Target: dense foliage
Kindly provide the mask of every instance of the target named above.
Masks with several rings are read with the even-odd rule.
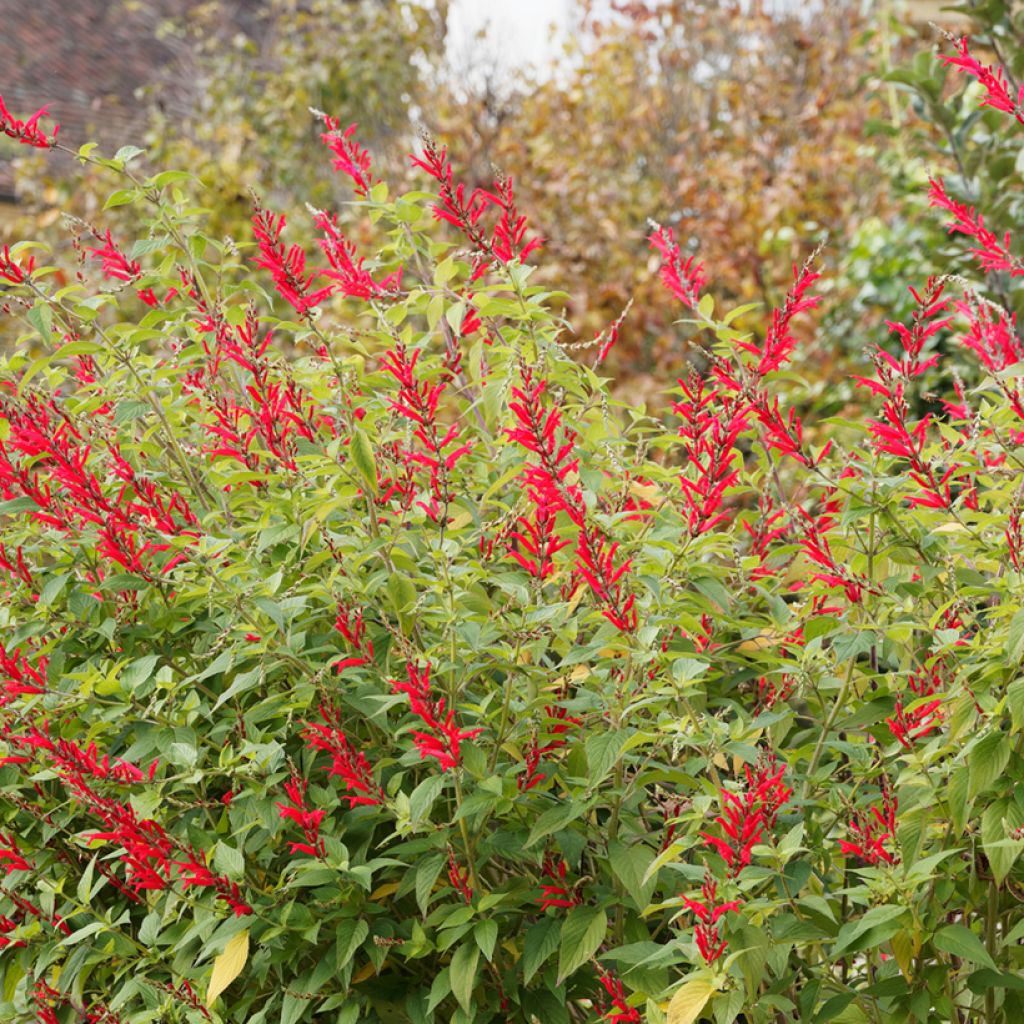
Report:
[[[814,309],[820,274],[810,254],[760,335],[736,328],[742,309],[715,310],[713,274],[656,226],[649,241],[694,356],[661,408],[626,405],[611,394],[605,368],[618,336],[613,326],[584,353],[566,353],[562,296],[530,282],[544,250],[501,175],[485,190],[465,189],[445,150],[426,140],[414,159],[420,190],[392,196],[352,129],[326,118],[321,137],[377,240],[370,256],[343,235],[333,212],[310,209],[303,230],[255,201],[248,237],[215,238],[189,173],[135,174],[135,152],[81,158],[122,178],[107,207],[133,206],[149,229],[134,242],[93,224],[73,224],[77,267],[57,268],[32,241],[0,249],[1,309],[22,337],[0,366],[1,639],[0,654],[0,1013],[15,1021],[166,1022],[690,1021],[1010,1022],[1021,1018],[1024,675],[1021,337],[997,296],[939,278],[911,281],[913,305],[860,380],[864,418],[803,423],[796,324]],[[933,193],[990,275],[1024,275],[1012,244],[934,184]],[[1013,133],[1024,111],[1002,75],[958,44],[951,59],[977,85],[999,132]],[[47,121],[0,110],[0,130],[43,151],[57,145]]]

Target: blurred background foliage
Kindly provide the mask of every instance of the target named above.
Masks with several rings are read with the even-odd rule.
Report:
[[[825,4],[716,0],[574,0],[574,29],[547,67],[519,67],[494,59],[501,40],[480,38],[457,53],[448,42],[448,0],[215,0],[163,6],[132,0],[124,8],[147,13],[151,30],[181,61],[172,87],[165,76],[137,93],[147,126],[137,141],[151,166],[187,168],[204,182],[215,230],[242,244],[250,242],[251,189],[290,220],[289,242],[312,236],[307,204],[341,211],[358,241],[360,212],[330,168],[310,106],[356,123],[382,174],[398,187],[415,187],[407,156],[424,128],[446,145],[470,184],[489,185],[495,166],[513,177],[522,208],[546,242],[541,277],[573,296],[565,309],[568,342],[589,340],[632,305],[610,365],[626,398],[645,401],[681,373],[687,359],[672,325],[679,308],[657,283],[646,237],[651,218],[665,224],[708,265],[709,289],[724,306],[758,303],[741,324],[757,332],[792,280],[792,268],[821,244],[828,295],[805,351],[805,375],[838,411],[851,396],[843,376],[865,347],[885,337],[881,317],[905,310],[905,286],[942,269],[956,245],[927,206],[927,176],[943,173],[956,197],[978,203],[1008,225],[1019,219],[1021,161],[1009,142],[983,130],[986,118],[955,75],[947,75],[935,56],[945,41],[926,19],[936,17],[959,30],[966,25],[1017,74],[1024,73],[1023,12],[1010,0],[971,2],[953,12],[895,0],[829,0]],[[58,206],[89,220],[110,189],[106,176],[28,158],[19,175],[19,203],[0,218],[3,239],[47,235],[57,246],[69,244]],[[1006,280],[1000,300],[1017,309],[1022,285]]]

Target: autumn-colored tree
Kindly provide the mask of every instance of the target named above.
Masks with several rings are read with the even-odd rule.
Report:
[[[627,371],[679,364],[682,354],[667,328],[677,314],[646,273],[648,218],[664,218],[685,248],[707,263],[718,291],[734,302],[763,304],[746,322],[756,327],[792,281],[792,267],[827,237],[842,238],[877,199],[871,154],[862,131],[874,103],[861,87],[872,65],[859,5],[836,1],[814,12],[813,23],[798,12],[716,0],[650,0],[606,7],[580,3],[584,43],[569,45],[554,74],[527,95],[485,88],[469,99],[462,92],[442,111],[432,108],[436,129],[482,182],[494,163],[516,180],[547,241],[548,261],[574,284],[574,301],[567,311],[583,342],[617,318],[632,296],[638,301],[623,328],[618,364]],[[477,114],[467,115],[466,102],[478,104]]]

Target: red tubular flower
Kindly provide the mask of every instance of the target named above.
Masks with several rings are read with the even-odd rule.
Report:
[[[543,580],[548,578],[556,572],[553,557],[559,550],[571,544],[568,539],[559,538],[555,532],[557,510],[548,505],[545,496],[538,496],[539,500],[534,508],[532,517],[520,516],[516,522],[517,529],[510,530],[505,537],[509,553],[534,579]]]
[[[411,663],[407,665],[408,681],[391,680],[392,691],[405,693],[409,699],[411,711],[425,724],[427,731],[415,731],[413,738],[423,760],[432,757],[436,759],[443,770],[453,769],[461,763],[461,743],[482,733],[482,728],[460,729],[456,723],[454,710],[447,710],[444,698],[434,699],[431,694],[430,679],[431,665],[428,661],[422,669]]]
[[[348,801],[350,808],[362,805],[378,805],[383,803],[384,793],[375,780],[369,763],[361,752],[355,751],[340,724],[340,713],[332,704],[321,704],[319,711],[324,723],[308,723],[302,735],[310,749],[328,753],[331,757],[331,766],[327,776],[341,778],[348,792],[340,798]]]
[[[943,179],[931,179],[929,197],[931,205],[945,210],[953,217],[946,227],[950,234],[959,233],[973,239],[976,244],[971,251],[985,272],[1004,271],[1013,276],[1024,276],[1024,263],[1012,253],[1011,235],[1008,230],[1001,239],[985,225],[983,216],[970,207],[953,199],[947,194]]]
[[[603,969],[597,978],[612,1004],[607,1007],[600,1007],[601,1020],[616,1024],[642,1024],[643,1018],[637,1008],[628,1006],[622,982],[613,972]]]
[[[35,265],[34,257],[28,256],[21,260],[17,260],[11,256],[9,247],[5,245],[0,250],[0,278],[15,285],[24,283],[32,272]]]
[[[101,247],[92,247],[87,250],[93,258],[101,262],[103,271],[108,277],[125,282],[132,282],[142,275],[141,265],[136,261],[130,260],[117,246],[113,241],[111,232],[109,228],[104,236],[100,236],[100,241],[106,243]]]
[[[523,474],[524,484],[531,501],[538,508],[565,512],[577,526],[582,526],[584,518],[582,494],[577,484],[568,479],[579,472],[579,458],[575,454],[576,434],[563,424],[560,411],[555,406],[545,410],[542,399],[547,384],[542,380],[534,381],[531,371],[524,372],[523,388],[513,387],[509,409],[516,418],[517,426],[507,429],[508,438],[538,456],[539,465],[526,465]]]
[[[874,867],[883,862],[891,866],[899,861],[899,854],[885,847],[895,836],[898,801],[889,786],[887,779],[883,776],[881,785],[882,795],[882,807],[871,807],[867,814],[857,811],[853,812],[848,826],[852,839],[839,841],[839,847],[844,854],[856,856]]]
[[[253,913],[252,907],[242,899],[240,888],[236,883],[229,881],[226,877],[213,874],[206,865],[205,854],[188,847],[185,851],[185,859],[176,863],[179,869],[179,876],[186,889],[190,887],[212,888],[219,899],[226,903],[236,916],[246,916]]]
[[[372,662],[374,655],[373,643],[366,635],[366,630],[362,610],[356,610],[339,603],[336,616],[335,627],[344,637],[354,651],[352,655],[342,659],[335,664],[335,670],[339,675],[349,668],[361,666]]]
[[[778,811],[790,800],[793,790],[782,783],[785,767],[777,767],[773,753],[760,758],[753,771],[746,765],[746,786],[740,796],[724,789],[719,792],[724,811],[715,820],[725,834],[725,839],[702,832],[706,844],[714,848],[725,861],[732,877],[736,877],[750,862],[753,847],[762,842],[765,829],[773,829]]]
[[[149,577],[149,555],[169,550],[170,543],[155,539],[137,540],[139,533],[194,537],[196,519],[182,495],[176,494],[167,499],[157,492],[154,482],[136,474],[109,444],[106,453],[113,467],[104,481],[94,468],[90,442],[53,399],[43,400],[31,394],[20,399],[0,397],[0,417],[8,421],[8,436],[0,442],[0,493],[6,498],[27,497],[36,507],[32,515],[37,521],[77,537],[85,527],[96,529],[96,553],[135,573]],[[183,555],[166,561],[161,571],[168,571]]]
[[[570,729],[582,727],[583,723],[581,719],[570,715],[565,707],[555,704],[545,706],[546,720],[543,731],[547,738],[547,742],[542,743],[538,732],[533,733],[524,753],[525,772],[520,773],[517,777],[517,788],[522,792],[526,792],[543,781],[548,776],[539,770],[542,762],[542,757],[566,746],[567,742],[565,735]]]
[[[460,894],[467,905],[472,904],[473,889],[469,883],[470,873],[468,868],[462,869],[455,858],[454,850],[449,845],[448,850],[448,875],[450,883]]]
[[[325,810],[311,810],[305,806],[305,795],[308,784],[296,774],[283,787],[291,805],[277,802],[280,817],[294,821],[301,829],[306,841],[302,843],[290,843],[290,852],[294,854],[300,852],[316,857],[323,856],[325,848],[319,834],[320,826],[326,814]]]
[[[582,904],[583,899],[579,884],[570,887],[566,881],[568,866],[564,859],[557,859],[546,853],[542,866],[542,876],[548,880],[542,883],[542,892],[535,899],[542,910],[552,908],[567,909]]]
[[[0,865],[6,874],[16,871],[28,871],[32,869],[32,865],[23,855],[13,834],[9,832],[6,836],[0,831]]]
[[[432,521],[438,522],[452,499],[451,474],[457,462],[472,450],[468,443],[462,443],[458,424],[452,424],[445,429],[438,421],[438,405],[448,386],[460,372],[461,352],[454,350],[446,353],[442,373],[434,382],[418,379],[415,370],[421,352],[419,348],[410,353],[400,342],[382,358],[382,367],[395,378],[399,385],[397,398],[389,399],[392,410],[414,423],[413,436],[418,445],[408,450],[400,445],[394,445],[394,453],[405,465],[409,479],[407,488],[388,487],[388,493],[402,493],[404,507],[408,507],[415,492],[412,482],[415,475],[425,469],[428,482],[428,500],[417,502]]]
[[[39,657],[37,665],[33,665],[25,654],[18,648],[9,651],[0,642],[0,707],[5,706],[21,695],[40,694],[46,692],[46,676],[48,660],[44,657]]]
[[[939,58],[946,64],[954,67],[978,80],[985,90],[986,96],[981,106],[990,106],[1005,113],[1012,114],[1020,124],[1024,124],[1024,84],[1019,90],[1016,99],[1012,97],[1007,87],[1003,68],[999,66],[985,65],[970,55],[967,37],[962,37],[956,42],[957,52],[956,56],[949,57],[944,55]]]
[[[701,890],[702,899],[696,900],[683,896],[683,901],[696,918],[694,930],[695,940],[699,951],[706,964],[710,965],[716,962],[726,951],[728,944],[721,936],[719,922],[726,913],[739,911],[741,905],[740,901],[731,901],[719,903],[717,897],[717,883],[707,871]]]
[[[378,282],[364,267],[364,260],[356,256],[355,245],[338,230],[336,217],[323,212],[317,212],[314,219],[316,224],[325,234],[318,244],[326,257],[331,269],[322,272],[323,277],[336,283],[341,293],[348,297],[366,300],[397,291],[401,287],[402,268]]]
[[[762,346],[752,342],[737,341],[737,347],[755,357],[756,362],[751,369],[757,377],[763,377],[769,373],[781,369],[791,356],[797,342],[791,331],[792,320],[800,314],[815,309],[820,302],[820,296],[808,296],[808,291],[822,275],[813,268],[813,255],[801,267],[793,266],[794,283],[787,295],[783,306],[773,310],[771,323]]]
[[[603,606],[601,610],[604,617],[623,633],[634,633],[638,624],[638,616],[635,606],[635,595],[626,593],[621,582],[631,568],[631,560],[627,559],[616,565],[615,556],[618,546],[615,542],[608,544],[603,536],[590,526],[584,526],[579,533],[576,549],[575,572],[586,581],[594,595]]]
[[[991,307],[973,302],[961,301],[956,304],[956,309],[968,320],[970,332],[961,339],[964,346],[974,352],[983,364],[991,373],[996,374],[1016,363],[1024,361],[1024,344],[1017,332],[1017,317],[1002,310],[993,311]]]
[[[902,350],[901,359],[877,348],[874,357],[876,375],[874,379],[856,377],[857,383],[884,397],[881,420],[868,420],[874,451],[908,460],[910,477],[917,485],[920,493],[907,497],[911,505],[950,510],[960,494],[968,506],[973,502],[974,487],[970,474],[963,465],[953,462],[941,468],[924,456],[930,419],[929,414],[915,423],[909,418],[910,406],[905,393],[911,382],[937,363],[937,357],[921,358],[927,341],[951,323],[951,317],[945,315],[951,306],[942,298],[943,284],[931,278],[923,296],[910,289],[919,306],[914,312],[911,326],[889,322],[890,330],[898,336]]]
[[[739,475],[735,457],[737,439],[748,426],[746,411],[739,400],[722,389],[709,387],[707,381],[693,371],[687,380],[677,380],[684,397],[673,405],[671,410],[683,420],[677,431],[687,462],[679,477],[688,529],[692,537],[704,534],[729,518],[723,507],[726,490],[737,482]]]
[[[21,546],[18,547],[12,557],[4,545],[0,542],[0,569],[6,572],[13,578],[21,581],[29,587],[35,589],[35,583],[31,572],[24,560]]]
[[[58,132],[60,127],[58,123],[54,125],[52,134],[48,137],[40,127],[38,123],[41,118],[48,115],[48,106],[44,106],[26,121],[18,120],[10,113],[5,104],[2,95],[0,95],[0,132],[18,141],[22,144],[42,149],[49,149],[55,147]]]
[[[325,130],[321,135],[322,142],[334,153],[336,158],[333,162],[334,171],[346,174],[352,181],[356,195],[366,199],[376,180],[371,173],[371,158],[369,153],[353,139],[358,126],[354,123],[340,131],[340,119],[324,114],[319,114],[325,125]]]
[[[456,183],[446,149],[427,139],[422,157],[411,157],[412,164],[423,169],[439,183],[438,200],[433,206],[434,217],[451,224],[463,234],[475,250],[471,280],[477,280],[495,264],[506,265],[514,261],[524,262],[531,253],[541,245],[541,239],[526,240],[526,218],[517,212],[511,179],[498,174],[492,191],[477,188],[467,197],[465,183]],[[492,209],[499,211],[497,220],[489,234],[484,221],[485,215]]]
[[[700,293],[707,281],[704,271],[704,265],[691,256],[684,258],[672,230],[654,224],[655,229],[649,237],[650,244],[661,256],[663,261],[660,271],[661,280],[667,289],[688,308],[696,308],[700,298]]]
[[[252,218],[252,223],[260,254],[253,262],[269,271],[279,294],[303,317],[329,297],[332,291],[330,287],[313,290],[312,285],[318,274],[306,272],[306,258],[302,247],[296,244],[287,249],[280,239],[285,223],[285,215],[275,215],[257,205]]]
[[[895,714],[886,720],[892,734],[905,749],[912,749],[917,740],[923,738],[939,727],[942,721],[941,699],[936,699],[907,710],[904,695],[900,694],[896,699]],[[911,694],[918,699],[932,696],[943,687],[942,665],[940,661],[930,669],[922,669],[911,673],[907,681]]]

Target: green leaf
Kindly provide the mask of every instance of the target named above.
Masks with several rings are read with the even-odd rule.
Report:
[[[498,935],[498,929],[497,922],[493,920],[485,920],[477,923],[474,929],[474,937],[482,953],[489,962],[492,958]]]
[[[522,962],[524,984],[528,985],[537,971],[559,946],[559,920],[553,917],[546,917],[529,928],[525,935]]]
[[[422,914],[426,915],[430,901],[430,897],[443,866],[445,859],[444,854],[436,854],[421,860],[416,867],[415,888],[417,904]]]
[[[901,928],[898,919],[908,913],[907,907],[900,905],[883,905],[870,908],[862,917],[843,926],[838,935],[832,956],[837,957],[845,952],[849,952],[876,945],[886,940]]]
[[[459,1004],[467,1013],[471,1010],[480,952],[476,942],[462,944],[452,958],[450,969],[451,990]]]
[[[139,194],[135,188],[118,190],[112,193],[108,198],[104,205],[103,209],[106,210],[124,205],[130,204],[138,198]]]
[[[369,927],[366,921],[359,919],[346,919],[341,922],[336,931],[336,965],[338,970],[344,967],[354,956],[356,952],[365,940],[369,933]]]
[[[960,958],[984,965],[993,969],[997,969],[994,961],[976,934],[962,924],[953,924],[945,927],[934,935],[932,941],[936,948]]]
[[[560,984],[575,971],[592,957],[604,940],[607,928],[607,917],[603,908],[597,907],[578,906],[571,910],[562,925],[558,968],[558,983]]]
[[[987,791],[1001,776],[1009,760],[1010,754],[1010,739],[1001,732],[992,732],[982,738],[972,747],[967,756],[970,778],[969,792],[971,797]]]
[[[377,494],[379,485],[376,465],[372,446],[366,434],[357,427],[353,432],[349,449],[353,463],[363,481],[369,488],[373,494]]]
[[[1012,731],[1018,732],[1024,729],[1024,678],[1018,678],[1007,688],[1006,703],[1011,715]]]
[[[652,858],[652,852],[642,845],[628,846],[620,841],[613,841],[608,848],[609,863],[613,873],[622,885],[628,899],[635,901],[638,909],[642,910],[646,908],[654,889],[656,883],[654,878],[644,879]]]
[[[28,312],[27,316],[29,320],[46,343],[50,344],[52,337],[53,314],[48,301],[44,299],[39,299]]]
[[[1007,657],[1013,665],[1019,664],[1024,657],[1024,609],[1020,609],[1014,615],[1010,622],[1006,647]]]
[[[588,806],[585,802],[571,800],[560,803],[544,812],[534,823],[524,848],[529,848],[546,836],[561,830],[567,825],[584,813]]]
[[[588,738],[585,746],[588,768],[588,781],[593,788],[599,785],[608,775],[616,763],[629,734],[619,731],[598,732]]]
[[[1008,838],[1008,832],[1024,824],[1024,813],[1015,802],[1005,799],[993,801],[981,816],[981,836],[982,846],[996,881],[1001,885],[1012,869],[1022,850],[1022,843]]]

